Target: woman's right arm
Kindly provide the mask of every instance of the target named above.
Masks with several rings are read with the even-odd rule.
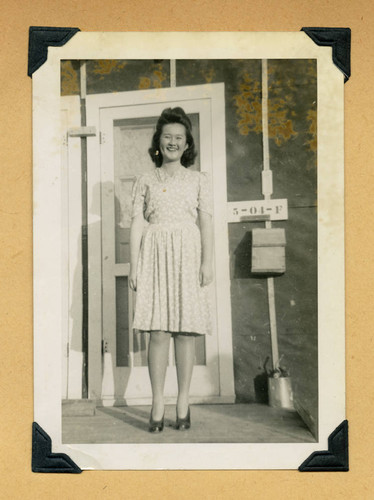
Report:
[[[139,213],[132,218],[130,232],[130,266],[129,285],[132,290],[136,291],[136,284],[137,266],[140,250],[142,236],[144,224],[144,220],[143,213]]]

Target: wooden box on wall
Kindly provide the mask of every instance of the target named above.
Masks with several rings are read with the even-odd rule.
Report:
[[[280,274],[284,273],[286,268],[285,263],[285,247],[286,243],[285,230],[282,228],[274,228],[268,229],[262,228],[252,229],[252,273],[263,274]]]

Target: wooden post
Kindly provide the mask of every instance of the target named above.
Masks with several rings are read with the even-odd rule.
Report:
[[[176,87],[176,61],[175,59],[171,59],[170,62],[170,87]]]
[[[262,63],[262,119],[263,141],[263,161],[262,184],[262,192],[265,199],[271,199],[272,191],[272,172],[270,168],[269,147],[268,120],[268,75],[267,60],[263,58]],[[274,279],[270,276],[267,280],[268,298],[270,326],[273,370],[277,368],[279,363],[279,357],[277,333],[276,312],[274,286]],[[265,222],[265,227],[270,228],[273,226],[270,220]]]

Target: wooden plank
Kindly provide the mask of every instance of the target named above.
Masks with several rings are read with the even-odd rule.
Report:
[[[68,129],[68,136],[71,137],[85,137],[96,136],[96,127],[94,126],[82,126],[80,127],[72,127]]]
[[[176,87],[176,61],[175,59],[171,59],[170,62],[170,87]]]
[[[252,273],[265,274],[278,274],[284,273],[286,269],[285,262],[285,247],[254,247],[252,250]]]
[[[271,246],[269,247],[278,246],[286,246],[286,237],[284,228],[272,228],[268,229],[260,228],[256,228],[252,230],[252,246],[259,247],[264,247]]]

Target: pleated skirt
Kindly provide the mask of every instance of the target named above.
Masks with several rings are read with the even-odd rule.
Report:
[[[199,274],[201,262],[201,242],[200,231],[195,223],[166,223],[164,224],[149,224],[143,235],[137,270],[137,285],[135,311],[133,328],[142,331],[165,331],[175,333],[212,334],[211,319],[210,286],[200,287]]]

